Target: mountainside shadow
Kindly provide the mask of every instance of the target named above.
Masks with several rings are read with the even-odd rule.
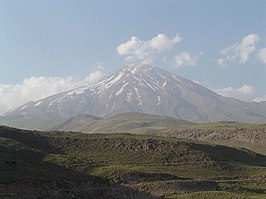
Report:
[[[265,167],[266,165],[266,156],[255,152],[250,150],[241,148],[241,149],[231,147],[220,145],[214,145],[216,146],[208,145],[198,144],[194,143],[196,144],[191,145],[191,148],[209,154],[212,159],[216,161],[233,162],[237,162],[245,165],[256,166],[261,166]]]
[[[158,198],[148,193],[129,188],[118,183],[101,177],[91,175],[60,165],[51,162],[45,161],[45,157],[49,151],[49,153],[55,152],[57,154],[62,152],[47,142],[41,136],[37,135],[30,131],[24,131],[20,133],[19,130],[0,127],[0,137],[8,138],[14,140],[10,142],[0,142],[0,197],[9,198],[33,199],[34,198],[84,198],[93,199],[97,198],[108,199],[154,199]],[[13,141],[17,141],[25,145],[8,145],[11,143],[17,143]]]
[[[28,146],[32,148],[38,149],[42,151],[48,153],[61,154],[65,153],[62,150],[49,143],[45,138],[44,136],[43,136],[39,133],[35,133],[35,131],[26,130],[22,130],[14,128],[2,126],[0,126],[0,136],[11,139],[17,140],[17,141],[27,145]]]

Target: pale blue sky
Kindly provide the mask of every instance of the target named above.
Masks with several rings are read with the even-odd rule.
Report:
[[[266,48],[266,0],[226,0],[222,1],[204,0],[65,0],[0,0],[0,83],[2,87],[6,85],[22,84],[23,80],[32,76],[59,77],[73,76],[79,78],[83,78],[93,70],[98,63],[103,64],[105,73],[109,73],[121,68],[125,61],[125,56],[118,55],[116,48],[122,43],[129,41],[135,35],[139,40],[146,41],[151,39],[162,33],[171,39],[178,33],[182,39],[176,46],[157,55],[155,65],[171,71],[190,80],[195,80],[212,89],[219,89],[231,87],[238,90],[245,85],[253,87],[252,93],[238,97],[241,99],[250,101],[254,98],[266,95],[266,65],[256,57],[261,49]],[[240,42],[244,37],[253,33],[260,39],[256,44],[256,50],[249,54],[248,60],[241,64],[237,59],[229,61],[222,66],[217,65],[217,59],[226,56],[220,54],[221,50]],[[174,66],[173,57],[183,52],[186,52],[197,57],[193,66],[188,64],[180,67]]]

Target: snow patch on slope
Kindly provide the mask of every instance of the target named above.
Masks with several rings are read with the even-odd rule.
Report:
[[[135,92],[137,96],[138,104],[138,105],[142,105],[142,102],[140,98],[142,97],[140,96],[138,88],[134,87]]]
[[[120,95],[123,91],[125,86],[127,86],[129,83],[128,82],[124,84],[116,93],[116,95]]]
[[[160,104],[161,103],[161,99],[160,96],[157,96],[157,99],[158,103],[157,101],[156,106]]]
[[[132,94],[131,90],[128,92],[127,93],[126,101],[129,103],[130,103]]]
[[[36,102],[34,106],[36,106],[34,107],[38,106],[43,103],[43,101],[40,101]]]

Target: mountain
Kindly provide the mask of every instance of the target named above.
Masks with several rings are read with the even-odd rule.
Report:
[[[154,114],[173,117],[194,122],[234,121],[249,122],[266,122],[266,103],[258,103],[254,102],[250,103],[231,98],[223,97],[208,89],[193,82],[159,68],[141,64],[131,64],[124,67],[120,70],[96,83],[51,96],[35,102],[30,102],[22,106],[12,110],[0,117],[0,123],[16,127],[44,129],[52,128],[60,122],[65,121],[70,118],[82,114],[94,115],[101,117],[109,117],[118,113],[131,112],[136,112]]]

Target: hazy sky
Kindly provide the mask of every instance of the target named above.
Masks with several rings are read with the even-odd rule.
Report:
[[[36,100],[49,95],[96,81],[100,78],[120,68],[126,63],[138,62],[151,64],[173,72],[183,77],[199,83],[221,94],[247,101],[257,101],[266,100],[266,0],[232,0],[224,1],[202,0],[84,0],[0,0],[0,113],[31,100]]]

